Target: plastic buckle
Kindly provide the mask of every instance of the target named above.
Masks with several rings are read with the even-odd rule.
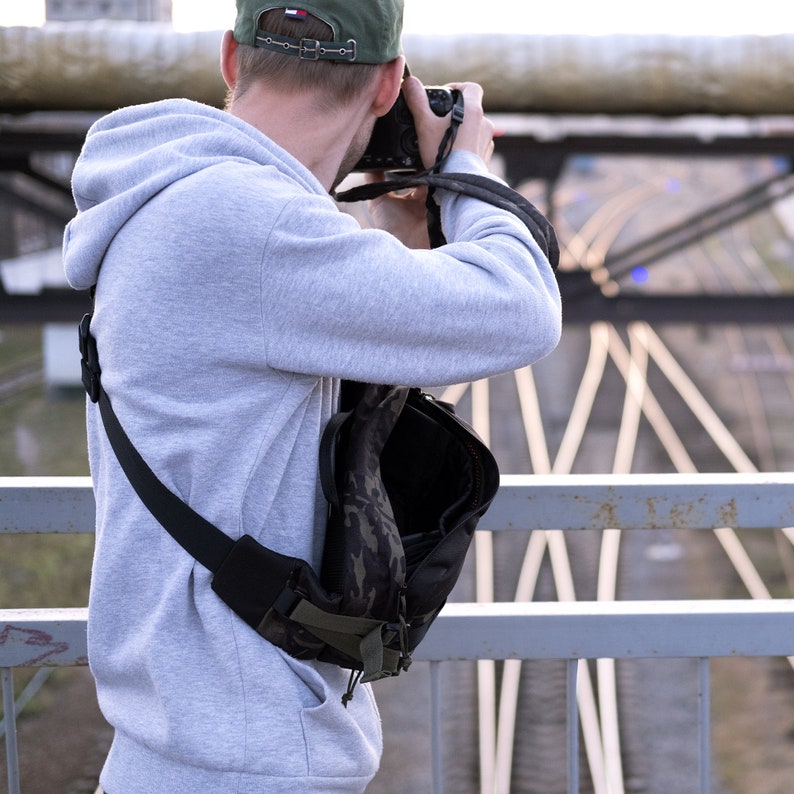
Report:
[[[299,58],[314,61],[319,60],[321,51],[320,41],[315,39],[302,38],[300,42]]]
[[[274,601],[271,608],[278,614],[286,618],[290,618],[294,610],[303,599],[304,597],[287,586],[281,592]]]
[[[99,366],[96,342],[90,331],[91,314],[86,313],[79,324],[79,348],[81,355],[82,382],[90,399],[94,403],[98,402],[101,386],[100,382],[101,370]]]

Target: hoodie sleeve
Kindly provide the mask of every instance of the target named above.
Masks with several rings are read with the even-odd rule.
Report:
[[[474,380],[525,366],[548,354],[558,343],[561,329],[560,295],[550,265],[524,225],[511,214],[469,197],[441,193],[442,221],[448,244],[431,252],[408,249],[392,236],[377,230],[364,230],[318,196],[297,197],[284,208],[272,232],[262,260],[262,309],[268,362],[273,368],[366,381],[434,385]],[[292,225],[291,218],[301,218],[300,226]]]

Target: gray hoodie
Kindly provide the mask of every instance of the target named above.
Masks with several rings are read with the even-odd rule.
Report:
[[[246,532],[274,550],[320,563],[325,509],[317,478],[317,446],[322,429],[337,405],[339,379],[427,386],[469,381],[524,366],[552,351],[560,335],[560,296],[548,263],[525,228],[513,216],[476,200],[441,194],[442,221],[449,244],[434,251],[410,251],[385,231],[365,230],[337,207],[307,168],[251,126],[224,112],[180,99],[115,111],[91,128],[72,179],[78,214],[65,230],[64,253],[66,276],[76,289],[97,285],[94,321],[104,386],[129,437],[164,484],[234,539]],[[369,687],[361,687],[347,710],[340,704],[348,673],[330,665],[295,661],[259,637],[210,590],[210,576],[148,515],[118,466],[93,404],[88,404],[88,444],[97,505],[97,538],[89,608],[89,656],[103,712],[116,734],[100,781],[110,794],[362,791],[377,769],[382,742],[377,711]],[[458,151],[448,159],[446,170],[485,173],[479,157]]]

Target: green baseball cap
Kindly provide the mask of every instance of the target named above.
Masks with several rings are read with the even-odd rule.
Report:
[[[377,64],[388,62],[402,54],[401,39],[404,0],[314,0],[287,7],[283,2],[264,2],[260,0],[237,0],[237,16],[234,31],[234,39],[241,44],[260,47],[310,60],[325,60]],[[310,14],[327,23],[333,31],[333,41],[320,41],[305,38],[297,39],[258,30],[258,21],[262,13],[275,8],[284,9],[285,16],[298,21]]]

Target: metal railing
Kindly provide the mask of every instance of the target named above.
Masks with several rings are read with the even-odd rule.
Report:
[[[710,775],[709,658],[721,656],[794,656],[794,599],[744,600],[712,601],[541,602],[480,604],[449,603],[413,657],[431,662],[431,727],[433,792],[442,792],[444,775],[440,741],[441,709],[439,662],[464,659],[567,659],[567,746],[568,792],[578,792],[578,720],[576,692],[579,667],[586,659],[692,658],[699,659],[699,791],[708,794]],[[505,476],[495,503],[479,524],[483,531],[518,531],[556,529],[711,529],[728,526],[738,529],[786,528],[794,524],[794,474],[758,474]],[[5,720],[9,793],[19,793],[15,713],[12,668],[86,665],[86,609],[0,609],[0,662]],[[93,533],[94,501],[89,478],[0,478],[0,533]]]

